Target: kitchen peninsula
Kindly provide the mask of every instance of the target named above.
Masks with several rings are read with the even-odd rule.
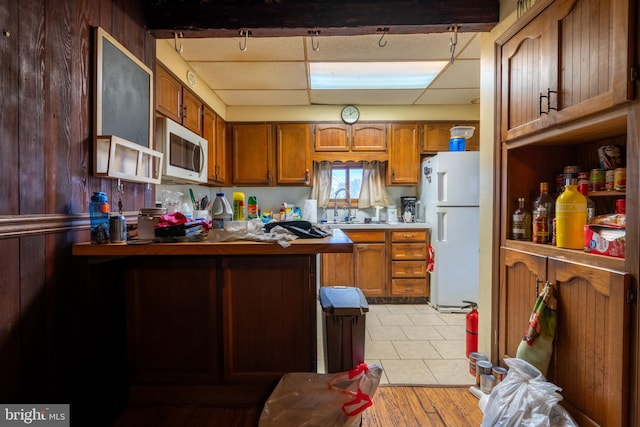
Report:
[[[288,372],[315,372],[317,368],[316,281],[316,255],[320,253],[350,253],[353,249],[352,241],[340,230],[333,230],[333,235],[322,239],[296,239],[286,249],[278,244],[248,241],[214,242],[154,243],[143,245],[120,243],[99,245],[82,242],[73,246],[73,255],[88,264],[89,283],[113,276],[113,270],[120,271],[125,284],[129,404],[250,404],[264,401],[281,376]]]

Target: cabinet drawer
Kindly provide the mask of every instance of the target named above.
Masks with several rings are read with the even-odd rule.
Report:
[[[427,285],[427,279],[393,279],[391,285],[391,296],[428,296]]]
[[[391,238],[392,242],[426,242],[426,230],[404,230],[402,231],[395,231],[391,232]]]
[[[353,230],[343,229],[343,231],[354,243],[363,242],[385,242],[386,236],[384,231],[373,231],[357,230]]]
[[[410,243],[402,244],[394,243],[391,247],[392,260],[425,260],[427,253],[427,248],[426,244],[422,243]]]
[[[426,277],[427,271],[427,261],[392,261],[392,277]]]

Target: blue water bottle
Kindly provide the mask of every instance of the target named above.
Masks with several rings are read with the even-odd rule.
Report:
[[[92,196],[89,209],[90,215],[90,235],[91,243],[100,244],[109,243],[110,239],[109,226],[109,221],[110,209],[107,196],[104,192],[94,192]]]

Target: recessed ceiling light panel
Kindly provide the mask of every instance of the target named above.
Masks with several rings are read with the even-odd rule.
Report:
[[[448,61],[422,61],[418,62],[310,62],[310,83],[311,89],[417,89],[426,88],[446,65]]]

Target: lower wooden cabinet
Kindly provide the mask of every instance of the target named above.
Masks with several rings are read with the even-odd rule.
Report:
[[[360,288],[365,296],[371,301],[382,298],[381,303],[386,298],[391,302],[394,297],[419,297],[425,301],[429,294],[429,284],[427,268],[427,252],[430,233],[425,229],[388,229],[384,230],[358,229],[342,229],[354,243],[353,254],[321,254],[321,286],[355,286]]]
[[[501,252],[501,265],[499,339],[500,360],[509,357],[514,357],[524,334],[536,297],[536,292],[547,280],[555,286],[557,302],[557,323],[552,356],[547,375],[548,380],[561,387],[563,399],[560,403],[567,409],[579,425],[599,425],[604,426],[627,425],[628,403],[626,399],[628,384],[628,358],[630,310],[633,297],[630,291],[630,274],[583,260],[581,254],[575,262],[562,255],[545,255],[502,247]]]
[[[201,403],[212,404],[228,402],[264,402],[284,372],[316,372],[317,360],[315,255],[183,257],[154,256],[136,258],[130,263],[127,274],[128,346],[130,396],[132,403]]]

